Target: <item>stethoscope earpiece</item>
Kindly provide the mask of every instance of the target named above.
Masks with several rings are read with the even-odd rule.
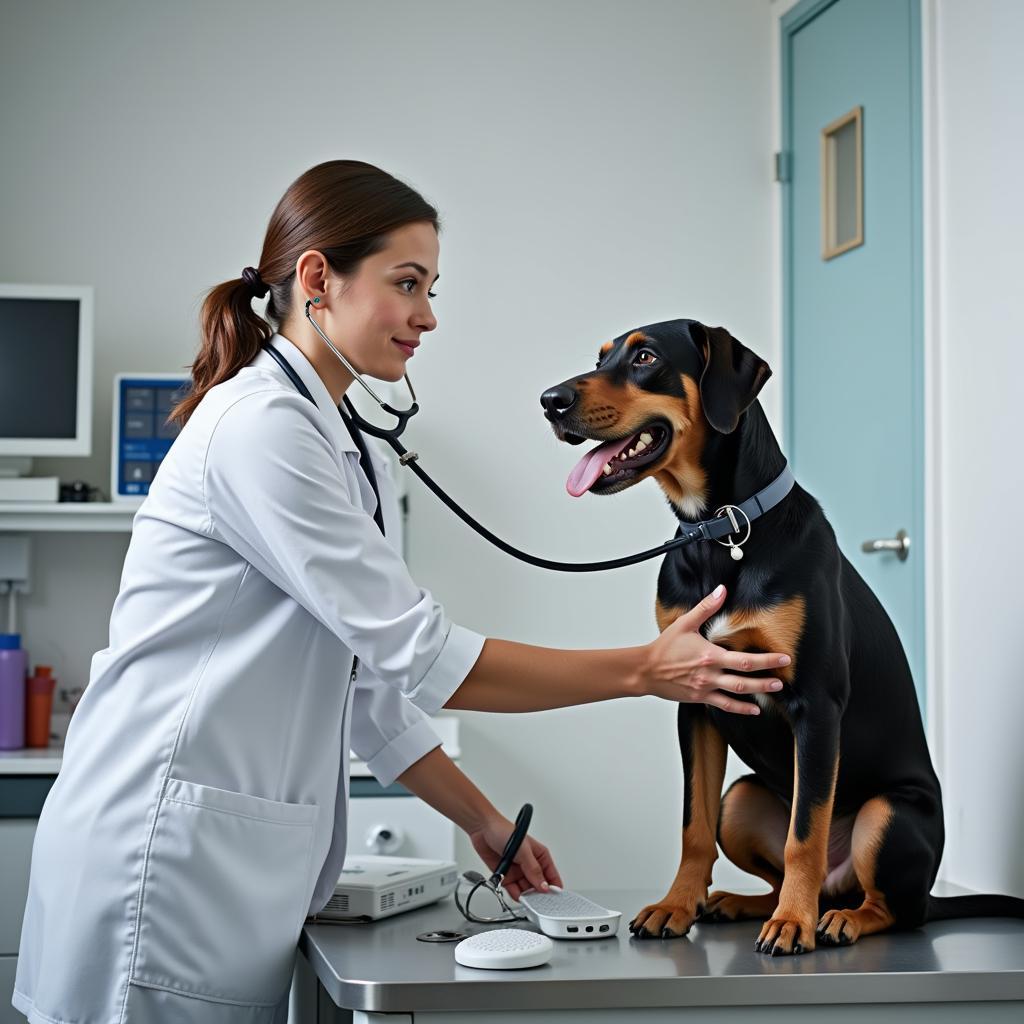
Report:
[[[320,302],[318,297],[305,302],[305,314],[310,323],[335,355],[382,410],[396,417],[398,421],[395,427],[388,429],[374,425],[359,414],[347,396],[344,399],[347,412],[358,428],[363,431],[388,442],[404,460],[404,465],[418,456],[403,450],[399,452],[398,439],[405,430],[409,420],[419,411],[415,393],[408,375],[403,375],[411,397],[411,406],[405,410],[397,410],[382,400],[367,383],[359,372],[327,336],[310,314],[310,305]]]

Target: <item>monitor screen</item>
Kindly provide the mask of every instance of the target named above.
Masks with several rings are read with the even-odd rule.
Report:
[[[0,475],[29,472],[31,458],[57,455],[88,456],[91,452],[93,364],[93,288],[87,285],[23,284],[0,283]]]
[[[63,440],[76,438],[78,412],[81,300],[72,298],[0,297],[0,439],[26,440],[45,439]]]

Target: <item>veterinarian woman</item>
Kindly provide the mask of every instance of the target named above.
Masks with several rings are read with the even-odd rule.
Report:
[[[62,768],[39,820],[13,1003],[37,1024],[235,1024],[283,1021],[294,954],[304,917],[325,905],[345,856],[349,746],[385,786],[396,779],[463,828],[490,868],[511,832],[511,824],[441,751],[427,717],[446,708],[520,713],[646,693],[754,714],[758,709],[723,692],[766,692],[771,680],[735,674],[781,664],[777,655],[741,656],[718,649],[696,632],[725,596],[713,595],[646,646],[606,650],[552,650],[481,636],[451,622],[430,594],[417,586],[375,522],[376,500],[338,405],[354,378],[303,316],[307,299],[318,325],[362,374],[397,382],[423,336],[437,325],[429,300],[438,262],[438,212],[411,189],[372,165],[335,160],[312,168],[291,185],[271,217],[258,267],[210,290],[201,313],[202,346],[193,367],[194,391],[174,413],[184,426],[136,517],[110,625],[110,645],[93,657],[90,680],[69,729]],[[547,848],[531,838],[505,881],[511,894],[561,880]],[[373,456],[386,534],[395,501],[383,461]],[[159,302],[159,272],[140,285],[137,302]],[[309,397],[265,348],[269,341],[293,369]],[[269,290],[270,327],[250,306]]]

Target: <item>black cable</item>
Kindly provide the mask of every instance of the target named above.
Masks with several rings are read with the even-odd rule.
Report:
[[[453,512],[469,526],[499,549],[527,563],[546,569],[568,572],[587,572],[604,571],[634,564],[660,555],[702,539],[702,534],[697,530],[667,542],[658,547],[615,559],[593,562],[571,563],[550,560],[531,555],[516,548],[499,538],[476,520],[445,493],[419,465],[415,457],[404,462],[431,491]],[[396,438],[384,437],[400,457],[408,454],[407,450]]]
[[[500,550],[524,562],[545,569],[568,572],[588,572],[603,571],[626,566],[650,559],[702,539],[711,539],[704,523],[695,524],[693,528],[658,547],[616,559],[593,562],[569,563],[546,559],[531,555],[516,548],[499,538],[476,520],[443,491],[419,465],[415,453],[411,454],[391,431],[371,425],[359,415],[346,395],[344,401],[348,414],[339,409],[358,447],[367,475],[378,501],[376,518],[383,533],[383,523],[377,518],[380,511],[380,500],[368,453],[357,423],[361,421],[362,427],[389,444],[397,454],[402,465],[408,466],[427,487],[453,512],[464,522]],[[281,353],[270,343],[263,347],[281,367],[300,393],[316,406],[315,401],[302,380]],[[404,429],[405,422],[415,410],[415,406],[409,410],[400,413],[384,405],[385,410],[399,417],[399,430]]]

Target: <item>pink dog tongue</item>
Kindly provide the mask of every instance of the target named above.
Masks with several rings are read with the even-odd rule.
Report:
[[[573,469],[567,480],[566,487],[569,494],[577,498],[586,493],[602,474],[605,465],[626,449],[633,435],[624,439],[607,442],[588,452]]]

